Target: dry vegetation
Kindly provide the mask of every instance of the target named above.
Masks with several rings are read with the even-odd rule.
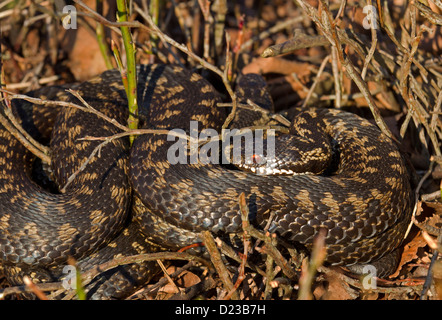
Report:
[[[403,153],[408,155],[415,173],[416,207],[410,231],[403,245],[404,249],[399,267],[388,279],[378,280],[376,289],[364,290],[360,279],[347,275],[341,270],[321,266],[322,250],[319,242],[316,255],[302,261],[294,253],[282,255],[274,246],[275,238],[244,226],[252,238],[244,239],[245,247],[253,247],[253,253],[245,251],[249,255],[264,255],[266,262],[258,267],[247,260],[247,255],[229,253],[239,261],[234,268],[226,269],[218,256],[219,245],[210,245],[214,240],[210,234],[203,234],[215,268],[209,268],[198,262],[175,263],[167,269],[168,277],[159,277],[131,299],[217,298],[250,299],[435,299],[442,297],[442,261],[437,259],[437,248],[441,249],[441,193],[442,81],[442,0],[317,1],[313,0],[275,1],[246,0],[242,1],[205,0],[191,1],[131,1],[129,25],[135,45],[137,63],[176,63],[212,71],[210,78],[228,101],[235,98],[230,86],[239,72],[262,74],[266,79],[277,110],[295,106],[318,106],[344,108],[371,119],[387,134],[400,142]],[[117,67],[111,48],[111,41],[125,61],[125,53],[119,24],[115,22],[116,2],[74,1],[77,9],[77,29],[64,29],[60,20],[68,18],[62,13],[64,1],[3,0],[0,6],[2,69],[2,82],[9,91],[24,92],[47,85],[85,80],[109,68]],[[375,23],[369,23],[367,5],[376,7],[377,17]],[[8,286],[3,279],[2,287]]]

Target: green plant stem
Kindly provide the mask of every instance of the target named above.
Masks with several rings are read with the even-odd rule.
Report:
[[[159,17],[160,1],[158,0],[152,0],[154,1],[150,1],[149,8],[149,12],[155,25],[159,25]],[[154,33],[153,32],[150,36],[151,42],[152,42],[152,46],[157,49],[158,47],[158,43],[159,39],[157,35]]]
[[[110,58],[108,54],[108,47],[104,38],[104,28],[102,24],[97,23],[96,30],[96,36],[100,51],[102,54],[106,67],[108,70],[113,69],[113,66]]]
[[[122,78],[123,85],[125,89],[127,97],[128,96],[129,96],[128,90],[129,88],[128,83],[126,70],[125,70],[123,65],[122,62],[119,50],[117,46],[112,39],[111,44],[111,49],[113,53],[115,61],[116,61],[118,70],[119,70]]]
[[[129,110],[128,127],[131,129],[138,129],[138,116],[137,93],[136,65],[135,58],[135,52],[129,27],[125,26],[120,27],[122,33],[123,41],[126,53],[126,71],[128,88],[126,89],[127,94]],[[126,0],[117,0],[117,18],[118,22],[127,22],[128,20],[126,5]],[[132,144],[136,136],[130,136],[130,143]]]
[[[105,34],[104,27],[101,23],[97,22],[95,30],[97,42],[98,42],[99,48],[104,60],[106,67],[108,70],[113,69],[113,65],[109,54],[109,49],[105,39]],[[101,14],[103,14],[103,5],[102,0],[96,0],[96,5],[97,11]]]

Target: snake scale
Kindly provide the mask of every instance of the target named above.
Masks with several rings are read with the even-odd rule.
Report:
[[[286,240],[302,244],[309,248],[321,228],[326,228],[327,263],[334,265],[366,264],[378,260],[399,246],[410,218],[412,197],[406,168],[396,145],[376,127],[358,116],[338,110],[312,109],[302,113],[293,120],[290,130],[293,136],[323,135],[339,152],[337,168],[331,174],[263,176],[214,164],[169,164],[167,156],[168,149],[177,141],[168,141],[164,135],[146,134],[137,137],[131,149],[125,139],[116,139],[106,145],[76,177],[64,193],[47,191],[30,179],[33,156],[6,129],[0,126],[0,260],[11,283],[18,282],[17,278],[26,273],[43,282],[56,279],[68,256],[73,256],[85,268],[105,257],[155,251],[159,246],[176,247],[197,241],[199,231],[208,230],[220,235],[241,232],[238,198],[241,193],[245,194],[252,222],[261,228],[268,224],[270,231],[277,233]],[[169,130],[179,128],[189,133],[189,121],[198,121],[198,129],[211,128],[220,131],[225,118],[224,111],[216,105],[222,100],[212,85],[200,76],[177,66],[155,65],[138,66],[138,101],[143,127]],[[73,108],[57,109],[32,105],[28,102],[13,100],[13,110],[27,131],[41,142],[50,140],[53,176],[59,186],[64,186],[69,176],[80,167],[100,141],[78,140],[86,136],[110,136],[119,132],[114,125],[92,114]],[[75,88],[91,106],[123,124],[127,118],[127,100],[119,71],[111,70]],[[130,266],[128,272],[136,281],[143,281],[155,267],[152,263]],[[33,95],[50,99],[57,98],[79,103],[76,99],[59,88],[54,87],[55,94],[37,90]],[[103,297],[119,297],[117,285],[109,289]],[[308,163],[311,158],[301,156],[302,162]],[[299,145],[303,145],[306,138],[302,138]]]

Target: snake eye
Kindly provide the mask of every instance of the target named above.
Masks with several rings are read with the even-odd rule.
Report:
[[[255,164],[261,164],[262,160],[263,160],[261,156],[257,154],[253,154],[255,155],[252,155],[251,160],[252,158],[252,163]]]

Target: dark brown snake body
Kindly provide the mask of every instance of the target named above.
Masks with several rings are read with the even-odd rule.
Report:
[[[252,222],[263,227],[271,215],[270,231],[277,232],[283,239],[310,246],[321,227],[326,229],[327,262],[334,265],[364,264],[377,260],[399,246],[410,218],[412,198],[406,169],[398,149],[379,129],[360,117],[342,111],[314,109],[303,113],[292,122],[291,133],[300,135],[321,132],[338,146],[339,164],[334,172],[326,175],[261,176],[212,164],[169,164],[167,156],[168,149],[177,141],[168,141],[164,135],[146,134],[136,139],[129,156],[127,141],[118,138],[102,149],[99,157],[95,157],[75,179],[64,194],[54,194],[44,190],[29,179],[29,152],[5,129],[0,126],[0,258],[11,277],[25,270],[50,269],[65,264],[69,255],[81,261],[106,249],[112,241],[128,242],[133,253],[152,250],[148,239],[153,239],[168,247],[186,244],[200,231],[207,230],[220,234],[241,232],[238,198],[243,191],[246,196]],[[190,120],[198,121],[198,129],[212,128],[220,132],[225,116],[216,104],[220,101],[219,95],[207,81],[178,67],[159,65],[140,66],[138,73],[138,102],[145,127],[157,129],[182,129],[188,134]],[[72,108],[64,108],[56,118],[51,140],[52,166],[57,183],[62,186],[87,158],[99,142],[78,140],[86,136],[111,136],[119,131],[113,125],[91,114]],[[127,102],[119,71],[109,71],[77,88],[82,97],[95,108],[124,124],[127,118]],[[35,106],[26,112],[25,103],[14,101],[15,109],[23,123],[31,121],[39,136],[49,124],[37,128],[38,119],[48,121],[48,115]],[[134,191],[134,222],[127,222],[131,198],[131,185]],[[134,228],[144,229],[149,235],[132,238]],[[140,269],[146,271],[152,265],[146,265]],[[76,101],[65,93],[65,99]],[[134,273],[141,270],[136,266]]]

